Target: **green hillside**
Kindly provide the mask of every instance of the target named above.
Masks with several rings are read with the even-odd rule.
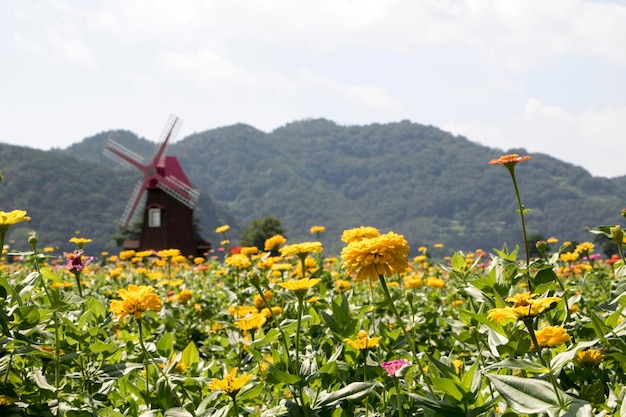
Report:
[[[488,161],[510,151],[491,149],[433,127],[407,122],[361,126],[341,126],[324,119],[294,122],[268,133],[241,124],[193,134],[171,145],[167,152],[178,157],[195,187],[203,193],[196,212],[204,235],[215,242],[214,227],[224,223],[231,224],[233,241],[250,220],[272,214],[281,219],[291,241],[312,240],[308,230],[313,225],[324,225],[328,229],[322,240],[329,252],[337,252],[341,248],[340,235],[345,228],[367,225],[404,234],[413,247],[440,242],[450,249],[489,249],[519,243],[521,239],[515,200],[509,176],[504,167],[487,165]],[[149,159],[157,145],[126,131],[112,131],[98,134],[66,149],[47,152],[0,144],[1,166],[6,178],[0,186],[1,210],[26,209],[33,218],[32,225],[44,242],[65,242],[78,230],[84,235],[98,240],[97,250],[115,250],[110,239],[135,182],[140,178],[139,172],[122,169],[102,155],[103,146],[110,137]],[[593,177],[583,169],[542,154],[533,154],[531,160],[517,167],[520,190],[526,207],[532,209],[526,220],[529,233],[539,233],[565,240],[590,240],[583,227],[620,223],[626,187],[625,180]],[[522,148],[516,153],[527,154]]]

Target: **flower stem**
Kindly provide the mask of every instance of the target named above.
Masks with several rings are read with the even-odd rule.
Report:
[[[526,264],[529,265],[529,249],[526,231],[524,216],[524,207],[522,204],[520,195],[514,171],[514,166],[509,167],[511,168],[507,167],[509,172],[511,176],[518,205],[518,209],[520,214],[520,218],[524,241],[525,247],[526,260]]]
[[[135,318],[138,325],[139,337],[140,345],[144,354],[145,358],[152,362],[155,367],[164,379],[165,381],[169,383],[167,376],[164,371],[159,365],[151,354],[147,350],[144,343],[143,337],[143,333],[142,318]],[[145,366],[146,376],[146,396],[147,404],[149,407],[148,400],[150,398],[149,383],[149,371],[147,366]],[[180,406],[180,402],[178,396],[174,395],[173,396],[178,406]]]
[[[403,405],[402,400],[402,395],[400,391],[400,387],[398,381],[396,377],[392,377],[392,379],[394,383],[396,389],[397,403],[399,413],[399,417],[404,417]]]
[[[544,358],[542,349],[537,340],[532,321],[532,320],[524,320],[524,323],[529,332],[532,342],[536,349],[540,360],[543,366],[547,368],[552,386],[560,408],[564,410],[565,409],[565,405],[560,395],[556,379],[553,373],[550,363]]]
[[[424,372],[420,364],[416,349],[415,348],[413,339],[409,335],[407,331],[403,321],[394,304],[386,284],[385,278],[382,274],[378,274],[380,283],[387,302],[389,305],[392,312],[395,316],[399,326],[400,326],[404,336],[409,345],[415,362],[418,370],[432,396],[434,392],[430,382],[430,380]]]
[[[235,413],[236,416],[239,416],[238,405],[236,399],[236,395],[230,395],[231,399],[232,399]]]
[[[73,271],[73,274],[75,277],[79,293],[79,295],[82,299],[83,295],[82,288],[80,278],[81,272],[79,271]]]
[[[303,296],[298,296],[298,304],[297,327],[295,341],[296,358],[295,359],[296,374],[300,377],[300,369],[301,367],[299,358],[301,325],[303,309]],[[302,383],[301,381],[299,384],[299,393],[301,405],[303,410],[306,417],[308,417],[308,409],[305,401]],[[304,260],[303,262],[303,268],[304,266]]]

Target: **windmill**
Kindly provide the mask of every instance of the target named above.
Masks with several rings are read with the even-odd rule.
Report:
[[[178,249],[185,255],[200,255],[210,248],[210,244],[195,235],[193,213],[199,194],[192,186],[177,158],[164,155],[168,143],[174,139],[182,124],[182,120],[172,114],[164,129],[157,150],[149,163],[144,163],[144,158],[110,139],[103,153],[124,166],[139,169],[143,174],[143,179],[139,180],[123,213],[119,224],[126,228],[142,217],[143,221],[139,241],[125,241],[123,245],[124,249],[146,250]]]

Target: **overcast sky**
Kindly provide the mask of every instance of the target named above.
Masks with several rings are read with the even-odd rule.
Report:
[[[598,176],[626,175],[626,1],[548,0],[304,0],[106,0],[0,0],[0,142],[45,149],[66,146],[108,129],[126,129],[156,142],[170,114],[176,114],[185,121],[178,137],[236,123],[245,123],[267,132],[295,120],[323,117],[342,125],[382,123],[404,120],[433,125],[479,143],[505,150],[523,146],[529,151],[546,153],[584,168]]]

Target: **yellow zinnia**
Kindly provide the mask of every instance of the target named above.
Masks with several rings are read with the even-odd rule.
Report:
[[[560,257],[561,261],[566,262],[574,262],[579,258],[579,254],[576,252],[566,252],[561,254],[560,253]]]
[[[335,281],[334,286],[335,291],[342,293],[346,292],[347,291],[351,288],[351,284],[348,280],[339,279]]]
[[[248,268],[252,265],[251,264],[250,260],[246,255],[239,253],[238,254],[234,254],[230,256],[225,259],[225,263],[228,265],[243,269]]]
[[[239,319],[234,323],[242,330],[247,331],[260,329],[266,321],[266,317],[263,314],[258,313],[250,315],[244,318]]]
[[[377,346],[382,337],[374,337],[370,338],[366,331],[361,330],[358,334],[356,339],[353,340],[345,337],[344,342],[358,350],[365,350]]]
[[[578,351],[575,357],[574,356],[574,361],[577,365],[582,366],[594,367],[599,365],[601,361],[605,359],[607,355],[601,354],[600,350],[591,349],[582,351]]]
[[[128,315],[131,315],[137,319],[141,318],[143,312],[148,310],[161,311],[162,303],[160,297],[153,293],[154,288],[150,286],[137,286],[131,283],[127,289],[119,289],[118,293],[122,300],[115,300],[111,301],[110,309],[115,315],[114,319],[121,321]]]
[[[578,244],[575,249],[576,253],[585,255],[590,253],[593,252],[595,246],[593,243],[589,242],[585,242]]]
[[[286,242],[286,238],[284,236],[280,235],[275,235],[265,240],[264,249],[266,251],[270,251],[283,244]]]
[[[365,226],[359,226],[361,227],[345,230],[342,234],[341,239],[343,242],[348,244],[352,242],[359,241],[380,236],[379,230],[373,227]]]
[[[318,284],[321,280],[317,278],[302,278],[304,279],[287,281],[282,283],[278,283],[278,285],[293,292],[299,299],[305,296],[309,289]]]
[[[539,330],[535,331],[535,335],[537,339],[537,342],[541,348],[554,347],[562,344],[570,340],[571,340],[571,336],[566,333],[565,329],[561,326],[547,326]],[[531,347],[533,350],[537,350],[533,342]]]
[[[407,259],[410,249],[405,238],[401,235],[392,232],[376,237],[363,239],[359,241],[353,241],[341,250],[341,258],[349,275],[356,271],[356,281],[362,281],[367,279],[374,280],[378,279],[379,275],[389,276],[393,273],[402,272],[408,268],[408,263]]]
[[[317,226],[312,226],[310,229],[310,233],[312,234],[325,233],[325,226],[321,226],[315,225]]]
[[[502,320],[524,320],[535,317],[545,310],[550,308],[554,304],[560,301],[560,297],[547,297],[535,299],[536,294],[526,293],[522,293],[506,299],[509,302],[513,302],[513,307],[497,308],[489,310],[488,317],[492,320],[498,323]]]
[[[228,225],[224,225],[220,226],[215,229],[215,233],[224,233],[230,229],[230,226]]]
[[[287,245],[280,249],[280,253],[284,256],[297,255],[295,256],[301,257],[305,256],[310,253],[317,253],[322,251],[323,249],[321,242],[301,242],[303,243]]]
[[[428,277],[426,281],[426,285],[432,288],[443,289],[445,286],[445,281],[442,279],[435,277]]]
[[[26,216],[27,211],[21,210],[15,210],[8,212],[0,211],[0,234],[4,234],[13,225],[19,223],[23,221],[30,221],[30,217]]]
[[[225,394],[231,396],[235,396],[246,384],[253,376],[249,374],[243,374],[242,376],[238,377],[235,376],[238,368],[234,368],[222,379],[213,378],[207,387],[212,391],[216,391],[221,390]]]
[[[254,255],[258,254],[259,250],[256,246],[251,246],[249,247],[242,247],[240,251],[241,254],[246,255]]]
[[[76,237],[72,237],[69,241],[71,243],[75,243],[79,249],[82,249],[86,243],[91,243],[92,241],[92,239]]]

